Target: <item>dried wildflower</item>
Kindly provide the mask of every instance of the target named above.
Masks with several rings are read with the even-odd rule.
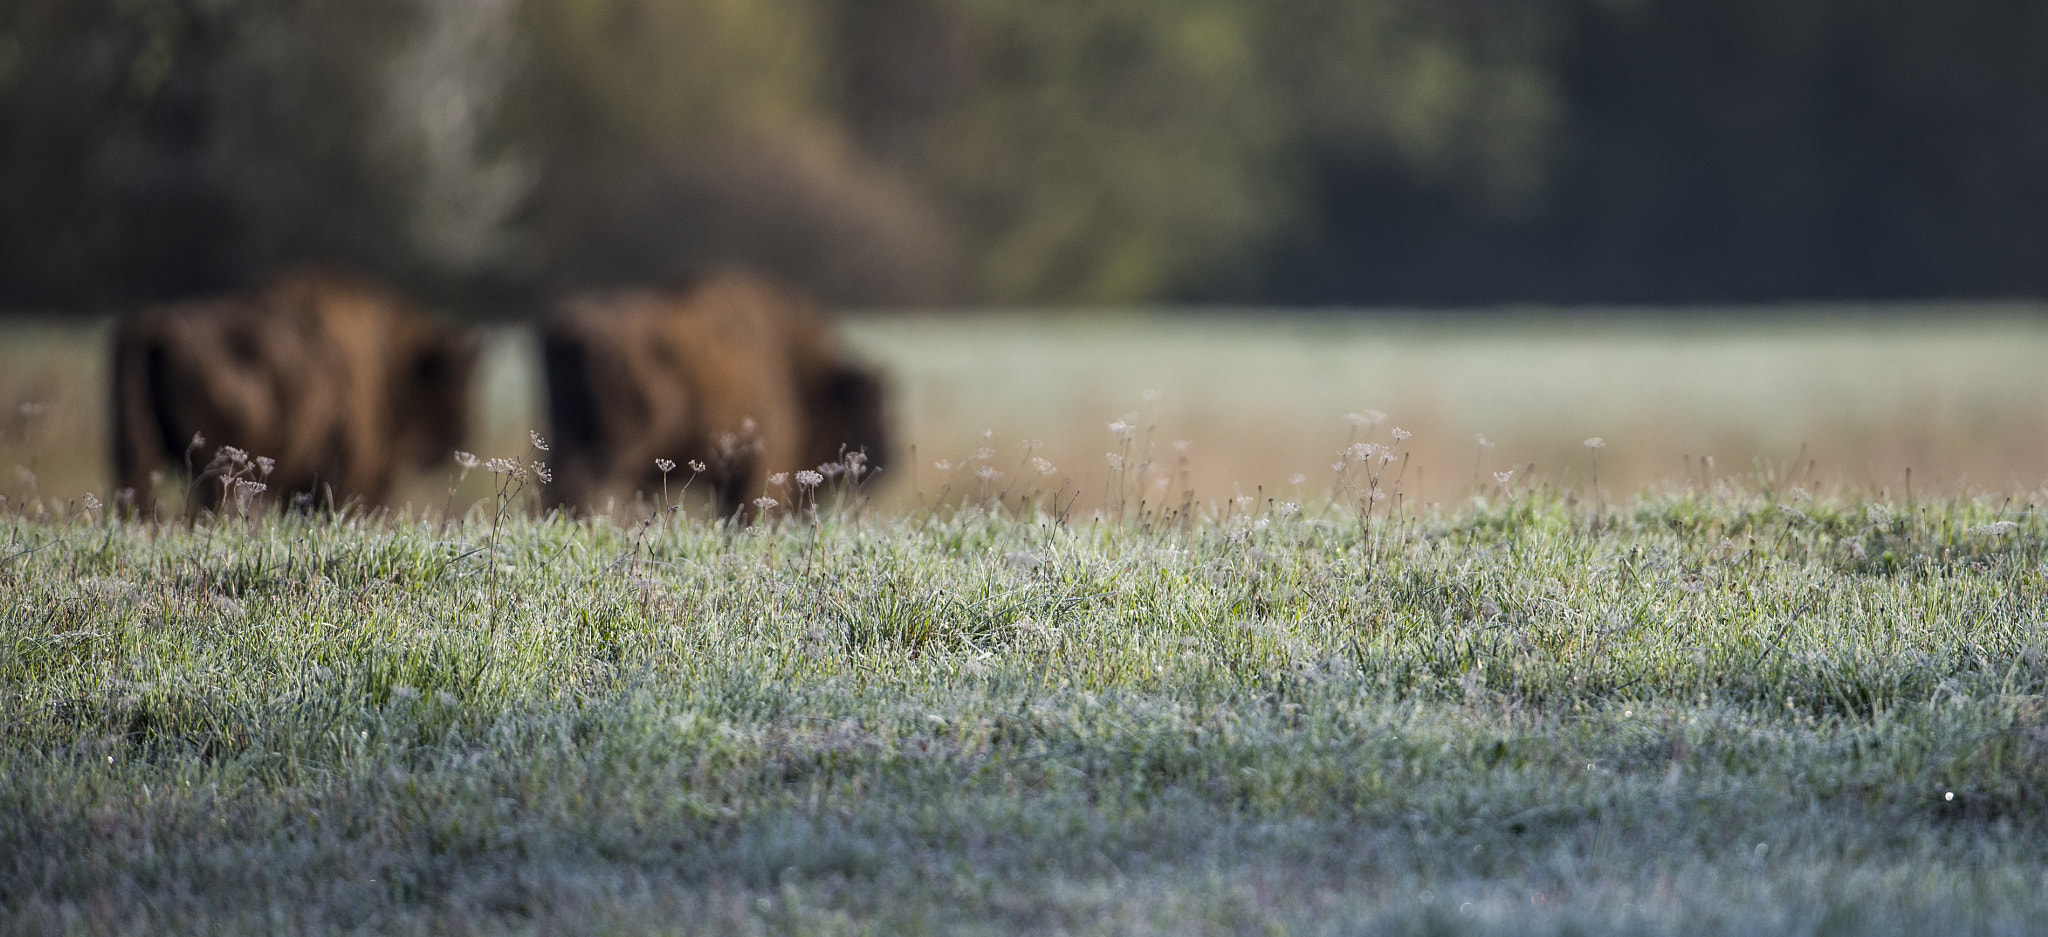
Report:
[[[1120,419],[1107,424],[1109,431],[1118,438],[1124,440],[1131,440],[1135,434],[1135,427],[1127,421]]]
[[[1107,463],[1111,471],[1121,471],[1124,467],[1124,459],[1120,454],[1113,452],[1107,452],[1106,457]]]
[[[753,503],[761,512],[766,512],[777,507],[781,503],[776,499],[765,495],[758,498],[754,499]]]
[[[1254,504],[1255,500],[1252,496],[1240,494],[1232,500],[1240,509],[1248,509]]]
[[[703,473],[706,469],[706,465],[702,462],[698,460],[690,460],[687,465],[693,473]]]
[[[655,458],[654,463],[658,470],[665,474],[669,473],[676,467],[676,463],[671,460],[663,458]]]
[[[1056,467],[1048,460],[1041,457],[1036,457],[1031,460],[1031,465],[1040,475],[1047,476],[1054,475],[1057,471]]]
[[[267,490],[267,485],[261,482],[246,480],[237,480],[236,485],[238,497],[247,498]]]
[[[813,488],[821,484],[824,480],[824,476],[817,472],[809,470],[800,470],[794,474],[795,481],[801,488]]]
[[[2001,520],[1970,528],[1968,532],[1973,535],[1984,536],[1995,536],[2015,531],[2019,525],[2015,522],[2010,520]],[[91,506],[89,501],[87,506]]]
[[[1402,441],[1412,437],[1412,433],[1400,427],[1397,427],[1392,430],[1390,435],[1397,441]]]
[[[789,478],[789,473],[785,472],[780,472],[769,475],[767,480],[771,484],[777,486],[785,486]]]
[[[1509,484],[1514,474],[1513,470],[1494,472],[1493,476],[1499,484],[1504,486]]]
[[[512,460],[504,458],[494,458],[484,463],[483,467],[488,472],[495,475],[511,474],[517,466]]]
[[[91,511],[97,511],[102,505],[93,493],[87,492],[83,498],[83,503],[86,510]]]
[[[1277,506],[1278,513],[1283,517],[1291,517],[1300,512],[1300,503],[1291,501],[1279,502]]]
[[[1335,472],[1341,473],[1345,470],[1346,465],[1343,461],[1331,464],[1331,469]]]
[[[867,453],[863,450],[856,450],[845,454],[844,459],[849,466],[858,465],[867,462]]]
[[[530,467],[533,473],[539,480],[542,484],[552,483],[552,475],[549,466],[544,462],[533,462]]]
[[[206,443],[205,437],[200,433],[195,431],[190,442],[189,448],[196,449],[204,447]]]
[[[836,462],[828,462],[822,464],[817,467],[817,471],[827,478],[835,477],[843,471],[845,467],[842,463]]]
[[[249,458],[247,452],[239,448],[231,446],[223,446],[220,450],[220,455],[225,456],[232,464],[239,465],[247,464]]]
[[[1892,517],[1889,511],[1885,506],[1873,503],[1866,507],[1866,514],[1870,523],[1876,526],[1886,526],[1891,523]]]
[[[269,457],[263,456],[258,456],[254,460],[259,471],[262,476],[266,477],[274,471],[275,465],[275,460]]]
[[[992,482],[1001,479],[1005,474],[991,466],[985,465],[976,470],[975,475],[984,482]]]
[[[940,459],[933,463],[935,469],[941,472],[947,472],[951,470],[952,466],[949,460]]]
[[[1595,436],[1587,438],[1583,443],[1586,448],[1596,450],[1604,447],[1605,443],[1602,437]]]
[[[539,435],[536,431],[529,430],[529,436],[532,446],[536,449],[542,451],[549,451],[549,447],[545,439]]]
[[[480,463],[479,457],[472,453],[458,450],[454,454],[454,458],[457,464],[465,470],[471,470],[477,468]]]

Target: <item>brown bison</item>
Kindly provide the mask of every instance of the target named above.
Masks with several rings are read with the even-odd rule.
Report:
[[[233,477],[258,484],[298,505],[336,506],[355,500],[371,504],[383,502],[400,466],[427,466],[447,458],[462,439],[476,349],[474,338],[428,319],[390,292],[363,279],[331,272],[301,271],[284,275],[257,292],[145,309],[118,323],[113,350],[113,456],[118,484],[131,490],[145,508],[154,499],[153,472],[167,464],[185,464],[198,473],[188,511],[235,493]]]
[[[887,446],[883,383],[876,374],[848,362],[825,318],[817,310],[758,279],[726,273],[679,290],[626,292],[568,299],[541,325],[542,349],[554,441],[554,484],[547,490],[550,504],[595,507],[605,495],[657,490],[665,480],[656,460],[675,462],[685,474],[698,462],[726,514],[736,514],[767,492],[770,475],[841,463],[848,453],[865,453],[862,474],[877,468]],[[788,503],[795,486],[771,494]]]

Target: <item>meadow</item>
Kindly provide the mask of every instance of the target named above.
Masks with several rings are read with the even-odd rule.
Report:
[[[865,497],[843,494],[746,528],[684,510],[648,521],[535,517],[528,493],[469,478],[467,511],[225,516],[151,525],[56,495],[57,438],[85,421],[47,421],[15,437],[43,492],[11,499],[0,525],[0,932],[17,933],[2025,934],[2048,913],[2048,527],[2039,480],[2041,376],[2019,359],[2045,335],[2022,319],[1951,330],[1884,321],[1841,341],[1648,329],[1492,337],[1424,323],[1383,329],[1309,320],[1178,339],[1125,323],[922,322],[901,317],[856,325],[863,349],[902,356],[903,417],[921,464]],[[1787,441],[1911,461],[1913,482],[1761,451],[1742,469],[1684,466],[1646,484],[1635,451],[1732,424],[1771,452]],[[1240,447],[1262,472],[1317,458],[1317,480],[1214,484],[1204,461]],[[1146,356],[1103,361],[1122,345],[1215,346],[1183,372]],[[1543,422],[1521,422],[1576,382],[1605,389]],[[1231,405],[1256,415],[1277,441],[1231,440]],[[1404,400],[1482,394],[1494,409],[1448,404],[1414,419]],[[1870,422],[1810,437],[1812,413],[1866,414]],[[1500,449],[1434,443],[1480,421]],[[485,380],[524,393],[515,346]],[[1188,463],[1137,468],[1185,431]],[[1025,436],[1047,460],[1088,468],[1030,476]],[[1323,370],[1340,338],[1371,367]],[[1674,364],[1741,360],[1751,380]],[[1601,346],[1651,358],[1618,377]],[[495,455],[526,453],[515,412]],[[1428,357],[1470,365],[1423,383]],[[1354,427],[1341,416],[1370,405],[1390,418]],[[1703,399],[1654,414],[1688,382]],[[957,340],[978,329],[990,351],[976,359]],[[1918,432],[1931,463],[1895,441]],[[2019,481],[1972,485],[1996,466]]]

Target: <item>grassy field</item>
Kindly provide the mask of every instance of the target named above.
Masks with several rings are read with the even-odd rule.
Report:
[[[654,524],[544,519],[473,472],[444,521],[449,476],[414,479],[399,510],[379,515],[207,517],[195,525],[124,522],[84,505],[105,492],[99,329],[13,324],[0,335],[0,793],[0,933],[1355,934],[2029,934],[2048,918],[2048,326],[2035,308],[1975,308],[1927,318],[1806,310],[1774,320],[1370,319],[1209,314],[1068,319],[865,317],[849,324],[852,343],[891,373],[905,445],[871,499],[741,529],[682,512]],[[491,334],[473,449],[515,456],[538,421],[532,350],[516,331]]]
[[[1702,485],[1767,464],[1803,466],[1809,488],[1905,489],[1908,469],[1920,490],[2026,490],[2048,476],[2048,311],[2035,305],[1703,310],[1688,318],[1531,312],[1470,318],[1203,312],[1079,317],[866,315],[848,320],[849,338],[895,383],[902,444],[879,496],[895,506],[914,505],[943,486],[935,462],[960,463],[993,430],[1004,470],[1016,474],[1027,438],[1091,508],[1102,507],[1110,422],[1127,416],[1140,430],[1132,462],[1152,457],[1207,502],[1245,493],[1299,498],[1330,487],[1332,454],[1352,440],[1345,414],[1376,409],[1413,434],[1401,487],[1410,500],[1456,503],[1506,469],[1586,489],[1594,466],[1582,440],[1601,436],[1601,487],[1616,494],[1687,477]],[[0,322],[0,497],[73,499],[104,490],[103,329]],[[516,455],[528,429],[542,429],[534,354],[522,332],[502,329],[491,334],[471,451]],[[435,471],[402,489],[399,501],[440,508],[448,475]],[[488,488],[473,481],[457,501],[483,498]],[[45,405],[34,421],[19,418],[22,403]],[[1189,441],[1184,471],[1174,442]]]
[[[2027,498],[1819,499],[1763,479],[1596,504],[1549,485],[1500,491],[1484,505],[1362,517],[1354,492],[1306,504],[1227,503],[1220,513],[1063,520],[1048,497],[935,513],[830,511],[743,530],[687,519],[642,528],[475,512],[462,523],[271,516],[149,528],[77,514],[0,522],[0,930],[9,933],[451,933],[1776,934],[2037,933],[2048,907],[2048,524]]]

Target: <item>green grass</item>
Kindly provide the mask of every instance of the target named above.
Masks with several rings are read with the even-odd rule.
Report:
[[[518,517],[495,535],[482,514],[460,524],[286,516],[185,527],[6,517],[0,534],[0,931],[11,933],[1684,933],[2030,933],[2048,914],[2048,525],[2034,503],[1964,498],[1888,503],[1783,498],[1725,486],[1591,506],[1554,491],[1368,525],[1337,507],[1114,522],[960,510],[733,529],[692,520],[644,529]]]

